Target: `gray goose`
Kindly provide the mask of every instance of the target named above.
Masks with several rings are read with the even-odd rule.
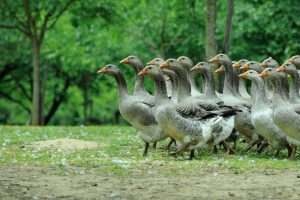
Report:
[[[142,97],[151,98],[149,99],[154,99],[154,97],[146,91],[145,87],[144,86],[144,77],[142,77],[138,76],[138,73],[143,69],[143,65],[140,59],[136,56],[130,55],[132,56],[129,56],[120,61],[120,63],[128,65],[134,68],[136,76],[136,78],[134,90],[134,94],[139,95]]]
[[[159,141],[163,140],[168,137],[159,126],[156,121],[154,115],[154,101],[143,96],[138,93],[131,95],[128,93],[126,80],[125,79],[119,68],[112,64],[108,64],[96,73],[102,73],[114,77],[118,85],[119,93],[119,109],[121,114],[124,118],[127,121],[138,131],[138,135],[145,143],[145,147],[143,155],[146,156],[148,151],[149,143],[155,143]]]
[[[239,86],[238,88],[239,92],[242,96],[242,97],[246,99],[250,99],[251,97],[248,92],[246,87],[246,83],[245,79],[241,78],[238,78],[239,81],[238,86]],[[244,70],[240,68],[249,61],[246,59],[240,59],[240,60],[234,63],[233,62],[233,66],[234,70],[232,71],[236,71],[237,74],[239,74],[243,72],[244,72]]]
[[[282,95],[287,101],[289,99],[288,92],[289,94],[288,82],[286,74],[281,72],[277,75],[279,75],[280,84],[282,85],[282,91],[281,89]],[[270,57],[266,59],[261,63],[261,65],[262,67],[267,68],[275,68],[275,69],[279,67],[279,65],[277,61],[271,57]],[[270,84],[267,80],[266,84],[269,84],[268,87],[269,90],[272,91]]]
[[[195,77],[194,72],[190,71],[191,69],[194,65],[193,61],[189,58],[185,56],[181,56],[176,60],[183,66],[187,72],[188,79],[191,87],[191,96],[202,98],[204,98],[204,96],[197,88],[195,82]],[[204,76],[203,78],[202,76],[203,83],[202,84],[206,83],[205,82]]]
[[[221,142],[224,138],[222,136],[226,137],[231,132],[233,127],[225,126],[226,122],[233,121],[233,117],[235,114],[236,110],[227,108],[216,112],[204,112],[202,108],[187,109],[186,105],[176,104],[167,97],[165,82],[163,78],[163,75],[160,69],[153,65],[150,65],[138,74],[142,76],[149,75],[155,83],[155,118],[162,129],[173,138],[175,138],[178,145],[177,152],[186,151],[190,151],[190,159],[194,159],[194,150],[201,147],[211,141],[215,143]]]
[[[278,72],[283,72],[291,76],[291,81],[292,79],[291,86],[289,92],[289,100],[291,104],[300,104],[300,98],[299,91],[300,79],[299,74],[295,66],[295,65],[288,61],[286,62],[278,68],[277,69]]]
[[[217,62],[221,65],[223,65],[225,72],[225,76],[223,92],[222,99],[224,101],[225,105],[233,106],[238,109],[243,111],[239,113],[238,113],[235,118],[235,128],[244,136],[248,139],[250,140],[250,142],[244,150],[244,152],[246,152],[251,149],[254,145],[261,143],[263,139],[258,133],[251,122],[251,104],[240,99],[236,97],[235,98],[235,93],[233,89],[233,80],[232,73],[233,69],[231,60],[228,55],[224,54],[218,54],[209,61],[210,62]]]
[[[271,82],[274,89],[273,106],[273,119],[277,126],[287,135],[287,139],[291,146],[292,150],[291,159],[295,158],[296,149],[300,144],[300,104],[291,104],[286,100],[281,91],[282,89],[282,85],[280,81],[280,76],[276,69],[272,68],[267,68],[259,75],[264,78],[268,78]]]
[[[251,114],[251,119],[253,124],[256,129],[263,137],[267,139],[268,143],[275,150],[277,150],[277,155],[279,155],[279,151],[285,148],[287,148],[289,152],[290,157],[291,149],[288,143],[287,138],[285,133],[276,125],[273,119],[273,111],[272,106],[266,96],[264,84],[264,80],[260,77],[259,78],[259,73],[253,70],[249,70],[238,76],[251,80],[253,82],[251,83],[256,85],[256,93],[254,101],[252,105]]]
[[[299,69],[300,67],[300,55],[296,55],[292,57],[291,57],[288,61],[292,63]]]

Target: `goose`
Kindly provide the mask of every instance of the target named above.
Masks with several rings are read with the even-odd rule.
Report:
[[[296,55],[292,57],[288,60],[288,61],[295,65],[299,70],[300,66],[300,55]]]
[[[209,61],[210,62],[218,62],[219,64],[224,66],[225,74],[224,86],[223,91],[222,100],[224,101],[225,105],[233,106],[238,109],[243,111],[237,114],[235,118],[235,127],[239,132],[240,133],[248,139],[251,141],[243,151],[246,152],[251,149],[254,145],[261,143],[263,139],[258,133],[251,122],[251,104],[236,97],[235,98],[235,93],[233,90],[233,82],[232,73],[233,69],[231,60],[228,55],[224,54],[218,54]]]
[[[108,64],[96,73],[102,73],[114,77],[118,85],[119,93],[119,109],[121,114],[127,122],[129,122],[138,132],[138,136],[145,142],[145,146],[144,150],[143,155],[146,156],[148,151],[149,143],[155,143],[162,140],[166,139],[168,137],[160,127],[157,123],[154,116],[154,99],[152,100],[137,93],[132,95],[129,94],[127,88],[127,84],[125,79],[122,73],[119,68],[112,64]]]
[[[202,98],[204,98],[204,96],[197,88],[195,82],[194,72],[190,71],[190,69],[194,66],[193,61],[189,58],[185,56],[181,56],[176,60],[183,66],[187,72],[188,79],[191,87],[191,96]],[[206,81],[204,80],[202,76],[202,80]]]
[[[134,88],[134,92],[133,94],[139,95],[142,97],[149,98],[154,100],[154,97],[146,91],[146,90],[144,86],[144,77],[142,77],[138,76],[138,73],[143,69],[143,65],[141,61],[137,56],[132,55],[130,56],[129,56],[120,61],[120,63],[124,64],[129,65],[134,68],[136,75],[136,79]]]
[[[252,81],[252,84],[256,84],[256,93],[254,101],[252,105],[251,114],[251,119],[254,126],[257,131],[267,140],[269,145],[275,150],[277,150],[277,155],[279,155],[279,151],[287,147],[290,155],[291,150],[287,140],[286,135],[275,123],[273,119],[273,111],[272,106],[266,96],[263,78],[258,77],[259,73],[253,70],[249,70],[239,75],[239,77],[248,79]]]
[[[213,103],[216,103],[221,101],[221,100],[217,95],[215,89],[215,81],[213,72],[212,67],[210,64],[211,63],[204,62],[200,62],[196,64],[191,70],[192,71],[202,74],[203,77],[205,77],[205,87],[204,85],[205,90],[204,91],[205,99]],[[230,136],[226,141],[227,142],[232,142],[234,143],[233,148],[235,151],[236,147],[236,142],[239,136],[239,132],[234,129]],[[217,70],[221,71],[225,71],[224,68],[224,66],[222,66]],[[216,152],[216,148],[214,151]]]
[[[288,61],[286,62],[278,68],[277,69],[278,72],[283,72],[291,76],[291,81],[292,79],[291,86],[289,92],[289,102],[292,104],[300,104],[299,86],[300,82],[299,74],[295,66],[295,65]]]
[[[282,91],[281,89],[282,95],[287,101],[289,99],[288,92],[289,94],[288,82],[287,77],[285,73],[279,73],[280,84],[282,85]],[[268,57],[270,58],[265,59],[261,64],[262,67],[267,68],[278,68],[279,66],[278,62],[274,59],[272,57]],[[272,87],[269,82],[265,84],[269,84],[268,87],[269,91],[272,91]]]
[[[213,112],[204,112],[202,108],[198,108],[192,107],[192,109],[188,108],[185,104],[175,103],[170,100],[167,96],[165,83],[162,71],[154,65],[148,65],[138,74],[142,76],[149,75],[155,84],[155,118],[162,129],[171,137],[177,141],[177,152],[190,151],[190,160],[195,157],[194,153],[195,149],[199,148],[208,143],[217,144],[226,139],[230,134],[233,128],[233,118],[237,111],[236,109],[227,108]]]
[[[238,82],[239,88],[239,92],[242,96],[242,97],[246,99],[250,99],[251,97],[248,92],[246,87],[246,83],[245,79],[241,78],[239,78],[239,84]],[[248,60],[246,59],[240,59],[240,60],[234,63],[233,62],[233,66],[234,70],[232,71],[236,71],[237,74],[239,74],[245,70],[242,70],[241,67],[248,62]]]
[[[273,119],[277,126],[286,133],[288,142],[289,142],[292,148],[291,159],[295,159],[296,149],[300,144],[300,104],[291,104],[286,100],[281,91],[282,89],[282,85],[280,82],[280,76],[276,69],[272,68],[267,68],[259,75],[264,78],[268,77],[271,82],[274,90],[273,95],[274,93],[273,102]]]

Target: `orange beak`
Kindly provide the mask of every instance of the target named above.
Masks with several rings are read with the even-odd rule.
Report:
[[[289,62],[293,63],[295,59],[294,56],[292,57],[288,60]]]
[[[198,67],[196,66],[195,66],[189,70],[191,71],[195,71],[193,72],[197,71],[198,71],[198,72],[202,70]]]
[[[264,71],[258,76],[261,77],[268,77],[268,73],[265,71]]]
[[[164,68],[168,68],[169,66],[169,62],[167,61],[165,61],[159,66],[162,70]]]
[[[267,65],[267,64],[263,62],[264,63],[259,64],[263,67],[266,67]]]
[[[171,80],[168,76],[166,79],[166,81],[170,81]]]
[[[148,74],[146,69],[144,69],[137,74],[140,76],[146,76]]]
[[[108,67],[104,67],[96,72],[99,74],[100,73],[106,73],[108,71],[107,68]]]
[[[215,72],[218,73],[225,72],[225,69],[223,65],[222,66],[218,68]]]
[[[247,63],[240,68],[240,69],[245,70],[249,70],[249,68],[250,68],[248,63]]]
[[[154,64],[154,60],[152,60],[148,62],[147,65],[153,65]]]
[[[238,76],[242,78],[247,78],[248,77],[248,73],[246,72],[243,73],[239,75]]]
[[[279,72],[284,72],[285,70],[284,64],[283,66],[282,64],[279,68],[278,67],[276,71]]]
[[[233,64],[233,67],[238,69],[238,68],[242,67],[241,66],[239,62],[237,62]]]
[[[125,64],[129,64],[129,60],[128,57],[120,61],[120,63]]]
[[[216,56],[209,60],[210,64],[211,62],[215,62],[219,61],[219,58],[220,57]]]

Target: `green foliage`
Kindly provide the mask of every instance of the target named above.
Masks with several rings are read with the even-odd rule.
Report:
[[[171,0],[152,1],[148,0],[127,0],[121,1],[99,0],[101,1],[88,0],[86,1],[75,1],[59,19],[54,28],[46,32],[41,51],[41,78],[47,73],[45,108],[45,116],[50,111],[53,103],[61,94],[66,93],[57,111],[50,120],[48,124],[85,124],[116,123],[118,116],[117,90],[115,81],[109,77],[95,74],[97,70],[108,63],[112,63],[118,65],[125,75],[130,91],[132,91],[134,82],[134,71],[129,67],[118,63],[120,60],[129,55],[138,55],[144,63],[157,56],[166,58],[184,55],[191,57],[195,63],[204,60],[206,7],[205,1],[195,0],[185,0],[181,1]],[[300,5],[299,1],[270,1],[252,0],[250,1],[235,1],[230,54],[233,60],[244,58],[260,61],[271,55],[280,62],[293,55],[299,53],[300,44],[299,40],[300,34],[299,30],[300,25],[298,9]],[[31,51],[29,42],[25,35],[14,29],[0,29],[0,56],[0,75],[9,69],[5,76],[0,77],[0,123],[11,124],[28,124],[30,115],[32,83]],[[16,23],[16,19],[11,17],[16,12],[19,19],[23,19],[22,12],[18,12],[23,1],[16,1],[10,2],[10,10],[5,5],[6,0],[0,3],[0,24],[12,25]],[[226,1],[217,1],[217,32],[218,52],[222,51],[226,19]],[[41,27],[41,20],[53,3],[49,1],[31,1],[34,15],[41,9],[37,23]],[[146,88],[153,92],[153,86],[150,80],[146,77]],[[120,123],[127,123],[122,119]]]

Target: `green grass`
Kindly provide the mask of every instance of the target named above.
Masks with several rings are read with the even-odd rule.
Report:
[[[299,155],[295,161],[287,160],[287,152],[282,152],[279,158],[275,158],[274,153],[269,149],[263,154],[258,156],[254,149],[246,154],[241,154],[241,150],[244,146],[240,143],[238,146],[237,154],[232,156],[225,155],[220,149],[218,154],[212,156],[209,148],[200,149],[195,161],[187,161],[188,153],[176,158],[169,156],[165,150],[158,149],[156,150],[150,148],[148,157],[143,157],[142,153],[144,145],[142,141],[137,137],[134,129],[130,127],[110,126],[88,127],[36,127],[14,126],[2,126],[0,129],[0,165],[36,165],[53,167],[59,169],[59,174],[63,175],[76,174],[83,174],[92,169],[105,174],[116,174],[124,176],[137,173],[141,174],[146,173],[151,173],[151,169],[156,169],[162,174],[175,175],[188,173],[192,170],[200,169],[208,172],[225,171],[236,173],[257,172],[267,174],[272,174],[274,170],[297,170],[300,166],[300,162]],[[69,138],[97,142],[99,147],[88,150],[73,150],[45,149],[40,149],[29,146],[32,142],[59,138]],[[168,141],[164,141],[159,144],[159,147],[166,146]]]

